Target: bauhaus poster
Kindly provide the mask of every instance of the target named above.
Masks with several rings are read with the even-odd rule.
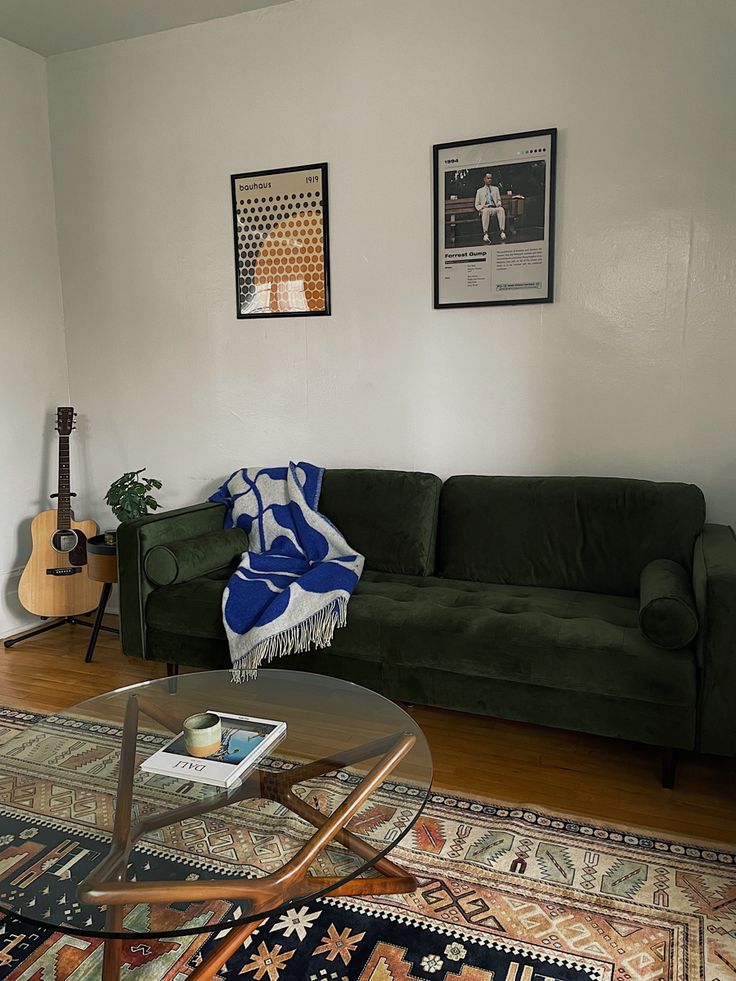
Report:
[[[238,318],[288,316],[328,315],[330,310],[328,231],[327,163],[291,168],[231,175],[236,288],[236,312]]]

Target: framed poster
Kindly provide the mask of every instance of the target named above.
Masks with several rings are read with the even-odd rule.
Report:
[[[231,175],[236,289],[237,318],[295,316],[322,316],[330,314],[327,163]]]
[[[553,302],[554,225],[556,129],[544,130],[441,144],[433,146],[434,242],[434,308]]]

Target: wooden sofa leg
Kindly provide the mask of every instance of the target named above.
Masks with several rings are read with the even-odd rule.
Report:
[[[179,664],[174,662],[167,662],[166,666],[167,668],[167,677],[173,677],[179,675]]]
[[[667,789],[673,789],[675,781],[677,762],[677,750],[670,748],[662,748],[662,786]]]

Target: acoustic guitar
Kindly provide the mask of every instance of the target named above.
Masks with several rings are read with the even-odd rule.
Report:
[[[102,584],[89,578],[87,570],[87,539],[98,532],[98,525],[92,520],[76,522],[71,507],[69,441],[76,415],[72,407],[58,407],[56,429],[59,434],[58,491],[56,495],[57,508],[42,512],[34,518],[31,525],[32,553],[20,579],[18,590],[19,601],[28,612],[41,617],[67,617],[89,612],[98,606]]]

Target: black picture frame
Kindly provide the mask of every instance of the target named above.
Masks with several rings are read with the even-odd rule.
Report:
[[[544,129],[435,144],[432,149],[433,193],[433,297],[435,309],[549,303],[554,302],[554,262],[557,128]],[[501,208],[477,208],[480,186],[471,206],[468,192],[483,171],[502,171],[536,193],[501,195],[499,186],[490,183],[490,189],[499,192]],[[508,148],[487,148],[489,144],[512,143]],[[524,226],[524,210],[528,200],[529,222]],[[544,192],[540,210],[540,179]],[[504,228],[501,224],[499,210],[504,210]],[[497,229],[498,240],[494,242],[492,228]],[[507,219],[507,205],[513,209]],[[449,194],[453,182],[456,193]],[[475,159],[479,161],[471,166],[467,163]],[[482,209],[491,213],[483,217]]]
[[[328,164],[322,163],[230,174],[235,274],[236,314],[237,319],[329,316],[331,312],[329,228]]]

